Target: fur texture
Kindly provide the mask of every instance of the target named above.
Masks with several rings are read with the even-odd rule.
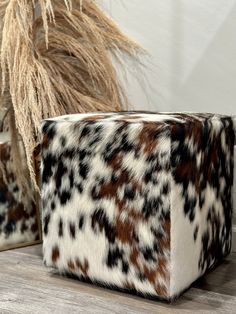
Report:
[[[233,154],[234,134],[232,118],[208,114],[160,114],[141,112],[124,112],[122,113],[107,113],[70,115],[47,120],[43,123],[42,162],[42,206],[43,210],[44,258],[46,265],[56,267],[62,272],[68,272],[79,277],[110,286],[168,299],[173,298],[184,290],[195,280],[229,253],[231,244],[232,193],[233,173]]]

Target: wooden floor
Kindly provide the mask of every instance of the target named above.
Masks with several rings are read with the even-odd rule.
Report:
[[[54,271],[45,268],[42,262],[41,245],[25,248],[0,253],[0,314],[10,313],[31,314],[48,314],[99,313],[103,314],[110,313],[128,314],[139,313],[207,313],[236,313],[236,255],[235,253],[225,260],[224,263],[211,273],[199,281],[178,300],[172,304],[161,302],[147,300],[137,297],[101,288],[80,282],[76,280],[60,276]]]

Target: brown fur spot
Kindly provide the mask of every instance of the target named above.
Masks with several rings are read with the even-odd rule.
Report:
[[[199,123],[194,124],[194,127],[192,129],[192,134],[194,141],[195,144],[199,144],[197,145],[199,146],[201,142],[202,128],[202,127],[201,123],[197,122]]]
[[[68,264],[68,268],[71,270],[75,270],[75,265],[73,261],[71,260],[69,260],[67,266]]]
[[[132,249],[130,257],[130,262],[139,269],[138,256],[139,258],[139,251],[137,247],[135,246],[133,247],[132,248]]]
[[[40,175],[41,159],[42,159],[41,152],[41,146],[39,143],[35,148],[33,152],[34,158],[34,163],[36,178],[36,182],[40,182]],[[44,143],[44,145],[49,145],[49,143]],[[46,136],[45,134],[44,136]]]
[[[127,221],[121,221],[119,218],[116,223],[117,238],[124,244],[128,243],[130,244],[133,242],[134,226],[130,221],[126,220]]]
[[[167,262],[166,258],[162,257],[161,256],[158,260],[158,263],[155,269],[149,269],[145,264],[144,267],[144,274],[145,276],[148,280],[154,287],[158,295],[163,295],[163,296],[167,295],[167,290],[165,286],[160,285],[158,279],[161,277],[166,282],[170,281],[169,280],[169,274],[167,270]]]
[[[82,271],[83,275],[87,276],[88,268],[89,270],[89,264],[87,259],[85,257],[84,262],[85,263],[81,263],[80,259],[78,257],[75,262],[76,265],[78,269]]]
[[[54,246],[53,250],[52,251],[52,262],[55,263],[56,263],[60,256],[59,246],[58,248],[58,246]]]
[[[84,117],[86,118],[81,119],[81,121],[91,121],[105,119],[106,117],[106,115],[98,114],[99,115],[95,115]]]
[[[157,138],[159,134],[163,131],[163,125],[162,127],[156,123],[154,122],[144,122],[143,125],[143,127],[139,135],[139,145],[144,148],[143,149],[144,153],[149,154],[151,154],[154,150],[156,147],[158,143],[158,139]]]
[[[156,271],[156,275],[159,276],[161,276],[163,278],[168,279],[169,275],[167,269],[167,261],[165,257],[159,257],[158,259],[158,263]]]
[[[110,161],[108,163],[109,166],[113,166],[111,167],[115,170],[119,170],[121,168],[122,162],[122,156],[120,152],[119,154],[115,155],[113,159]]]
[[[166,287],[159,284],[158,283],[155,287],[155,291],[156,291],[158,295],[163,296],[167,296],[168,294],[167,295],[167,291]]]
[[[28,219],[29,218],[29,214],[25,211],[24,206],[22,203],[18,203],[14,208],[10,209],[9,208],[8,215],[8,220],[11,221],[18,221],[23,219],[24,218]]]
[[[168,234],[164,228],[165,231],[164,236],[159,240],[159,244],[162,249],[166,251],[167,249],[167,251],[170,250],[170,234],[169,232]],[[168,227],[169,229],[169,226]]]
[[[133,220],[135,224],[136,223],[139,221],[143,221],[147,220],[147,219],[143,213],[142,212],[138,212],[134,209],[130,209],[132,210],[128,210],[128,214],[129,218]]]
[[[121,175],[119,176],[117,181],[115,183],[111,182],[105,184],[101,186],[100,192],[99,194],[100,198],[117,198],[117,192],[118,188],[122,186],[125,183],[130,181],[129,178],[129,174],[127,171],[123,171]]]
[[[45,149],[49,147],[50,141],[50,140],[47,134],[44,134],[42,142],[42,148]]]
[[[128,281],[125,281],[127,282],[123,282],[125,283],[123,284],[125,289],[131,290],[135,290],[135,285],[132,283]]]
[[[190,161],[185,160],[184,162],[180,162],[176,169],[176,175],[181,178],[181,177],[188,178],[189,181],[194,181],[195,175],[197,173],[196,164],[195,166],[191,159]]]

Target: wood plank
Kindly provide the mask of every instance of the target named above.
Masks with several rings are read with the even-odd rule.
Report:
[[[228,257],[214,270],[209,273],[205,276],[198,280],[193,286],[200,289],[229,295],[236,296],[236,253],[233,253]]]
[[[15,253],[19,253],[23,254],[30,255],[40,256],[42,260],[43,253],[42,255],[42,245],[41,245],[35,244],[37,245],[34,245],[26,247],[22,247],[18,248],[13,251]],[[41,240],[40,244],[43,242]]]
[[[236,259],[236,254],[232,254],[226,261],[213,272],[197,283],[173,304],[148,300],[83,283],[76,280],[58,275],[57,271],[45,268],[42,262],[41,246],[32,247],[0,253],[0,314],[17,313],[21,314],[42,313],[105,313],[171,313],[193,313],[194,309],[199,313],[234,313],[236,306],[236,298],[235,294],[236,286],[236,271],[235,267]]]

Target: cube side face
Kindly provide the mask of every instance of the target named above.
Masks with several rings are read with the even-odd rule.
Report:
[[[170,279],[170,182],[171,178],[170,163],[170,131],[166,124],[150,122],[136,123],[121,121],[101,121],[59,122],[45,121],[43,125],[42,162],[42,193],[43,243],[44,261],[46,265],[58,268],[62,272],[67,272],[86,279],[116,288],[131,290],[146,295],[151,295],[169,299]]]
[[[4,249],[17,244],[22,244],[35,241],[39,239],[39,233],[37,217],[36,206],[33,202],[27,199],[20,199],[20,191],[15,177],[13,164],[11,158],[11,142],[5,142],[0,144],[0,156],[1,160],[0,175],[0,249]]]
[[[226,118],[214,116],[202,120],[194,119],[190,122],[183,124],[173,124],[171,127],[171,165],[172,169],[171,200],[171,276],[170,293],[173,298],[180,293],[199,277],[219,262],[230,252],[231,244],[232,206],[233,162],[234,135],[233,122],[231,118]]]

